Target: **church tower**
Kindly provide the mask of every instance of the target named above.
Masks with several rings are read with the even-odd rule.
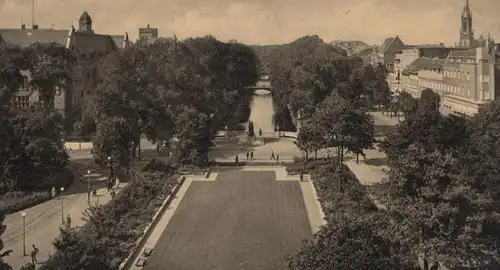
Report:
[[[473,45],[474,41],[474,32],[472,28],[472,17],[469,5],[469,0],[465,0],[465,4],[461,18],[460,39],[460,44],[459,42],[460,47],[470,47]]]
[[[85,10],[84,13],[80,16],[79,23],[79,32],[93,32],[92,27],[92,20],[88,13]]]

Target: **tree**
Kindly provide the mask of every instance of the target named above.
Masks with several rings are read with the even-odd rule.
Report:
[[[110,118],[107,118],[100,121],[97,126],[97,131],[92,140],[93,144],[93,155],[103,166],[109,156],[113,161],[113,166],[119,168],[127,168],[131,165],[132,151],[132,147],[134,146],[135,130],[137,130],[137,126],[135,123],[131,123],[130,120],[122,117],[114,117]]]
[[[345,215],[341,215],[335,216],[333,220],[321,228],[314,236],[314,240],[308,243],[294,256],[289,259],[289,269],[295,269],[313,270],[356,269],[417,269],[409,261],[408,251],[403,241],[399,243],[392,238],[388,232],[390,228],[394,227],[384,213],[371,213],[360,217]]]
[[[440,102],[440,96],[429,88],[425,88],[421,93],[421,94],[418,107],[419,115],[424,114],[429,114],[427,113],[432,112],[435,114],[439,114]]]
[[[59,229],[60,233],[58,237],[52,242],[58,254],[63,257],[65,262],[74,262],[78,261],[83,251],[82,246],[81,240],[77,234],[76,228],[71,227],[71,218],[68,216],[65,223]]]
[[[376,78],[375,83],[375,87],[373,88],[375,91],[373,95],[374,101],[378,106],[380,109],[380,105],[382,105],[387,106],[390,102],[391,96],[391,92],[389,86],[387,82],[387,71],[384,65],[379,64],[375,69]]]
[[[324,134],[319,126],[315,125],[314,122],[306,122],[299,130],[295,143],[300,150],[304,151],[306,155],[306,159],[309,159],[309,153],[316,152],[325,146]]]
[[[6,216],[5,215],[3,212],[0,212],[0,269],[5,270],[13,269],[4,261],[4,258],[10,255],[10,252],[11,254],[13,250],[4,250],[4,246],[1,236],[6,230],[6,225],[3,224],[4,221]]]
[[[21,71],[24,65],[25,60],[22,49],[18,46],[11,46],[2,44],[0,47],[0,112],[2,117],[5,112],[10,110],[11,102],[15,94],[23,83],[23,77]]]
[[[356,162],[359,163],[359,157],[360,153],[365,158],[364,149],[374,149],[375,137],[375,126],[373,117],[369,114],[363,109],[359,109],[357,110],[352,110],[350,116],[348,120],[351,127],[351,130],[347,140],[346,148],[351,152],[356,155]]]
[[[54,105],[55,96],[66,90],[71,88],[72,82],[72,76],[73,64],[76,58],[71,53],[68,49],[61,45],[56,43],[34,43],[25,50],[25,56],[28,61],[26,66],[31,76],[30,84],[34,90],[38,93],[45,109],[48,112],[53,109]]]
[[[51,187],[55,184],[56,176],[64,172],[68,161],[68,157],[66,153],[61,139],[62,129],[62,117],[56,113],[44,114],[35,111],[35,113],[19,114],[3,122],[4,124],[6,139],[0,142],[0,146],[4,152],[3,158],[1,163],[2,177],[0,178],[3,188],[9,190],[15,189],[20,190],[47,189]]]
[[[398,103],[400,104],[400,108],[403,112],[406,119],[407,118],[417,112],[418,108],[418,101],[411,96],[408,92],[404,91],[402,92],[401,92],[398,98]]]

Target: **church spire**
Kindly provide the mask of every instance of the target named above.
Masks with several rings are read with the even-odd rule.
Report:
[[[462,17],[466,18],[471,17],[471,14],[469,4],[469,0],[465,0],[465,4],[463,10]]]

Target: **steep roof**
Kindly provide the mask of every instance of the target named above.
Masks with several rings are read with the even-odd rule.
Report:
[[[388,38],[387,37],[379,48],[378,51],[383,53],[387,52],[393,42],[394,42],[395,38],[391,37]]]
[[[111,37],[119,49],[123,49],[124,47],[124,45],[125,35],[111,35]]]
[[[30,46],[30,45],[38,42],[45,43],[49,43],[54,42],[59,44],[65,46],[68,38],[69,30],[43,29],[0,29],[0,34],[1,38],[5,43],[14,45],[25,46]]]
[[[115,43],[112,37],[108,35],[103,35],[97,34],[90,32],[74,32],[74,38],[72,41],[72,46],[76,46],[82,52],[88,52],[107,53],[115,51],[119,48]]]

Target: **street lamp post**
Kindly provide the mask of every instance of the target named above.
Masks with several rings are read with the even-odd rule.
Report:
[[[64,187],[62,187],[60,188],[61,194],[61,220],[64,225],[64,197],[63,193],[64,191]]]
[[[88,193],[87,192],[88,196],[88,203],[90,206],[90,196],[91,190],[90,179],[90,175],[91,171],[89,170],[87,170],[87,187],[88,191],[87,189]]]
[[[114,177],[114,174],[112,165],[112,161],[110,156],[108,156],[107,159],[109,164],[110,178]]]
[[[21,212],[23,225],[23,256],[27,256],[26,251],[26,222],[25,224],[26,216],[26,212],[22,211],[24,212]]]

